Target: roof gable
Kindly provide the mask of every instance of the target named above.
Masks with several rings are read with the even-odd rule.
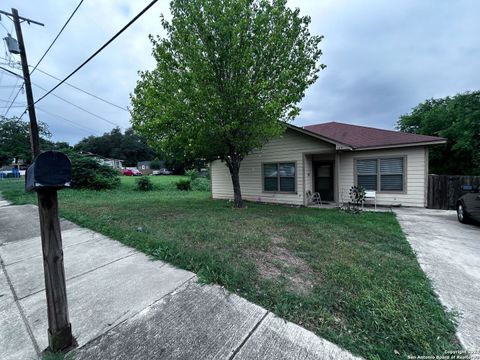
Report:
[[[424,145],[445,143],[446,139],[439,137],[414,134],[368,127],[347,124],[335,122],[329,122],[320,124],[305,126],[304,129],[312,133],[358,150],[362,149],[373,148],[404,146]]]

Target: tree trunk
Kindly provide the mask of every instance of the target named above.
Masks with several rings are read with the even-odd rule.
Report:
[[[239,174],[240,166],[241,162],[241,158],[235,155],[233,155],[227,160],[227,164],[230,171],[232,182],[234,194],[234,208],[242,208],[243,204],[240,185]]]

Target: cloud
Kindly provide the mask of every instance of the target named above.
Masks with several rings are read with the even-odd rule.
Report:
[[[312,33],[324,35],[322,61],[328,67],[320,72],[318,81],[308,90],[301,104],[302,111],[294,124],[303,125],[333,120],[391,129],[398,118],[420,102],[430,97],[441,97],[479,88],[480,74],[478,70],[480,22],[477,15],[480,11],[480,2],[473,0],[446,1],[428,0],[421,1],[407,0],[394,2],[379,0],[354,1],[340,0],[290,0],[290,6],[301,8],[301,13],[310,15]],[[125,107],[129,105],[129,98],[138,78],[137,71],[153,68],[154,64],[148,34],[164,34],[160,21],[160,13],[169,16],[168,1],[161,1],[156,4],[136,23],[103,52],[68,81],[73,84]],[[41,65],[41,69],[62,79],[89,56],[148,4],[149,0],[139,1],[117,0],[90,0],[84,2],[77,13]],[[43,22],[45,27],[22,24],[30,64],[35,64],[79,1],[25,0],[19,3],[13,0],[3,0],[1,6],[2,11],[17,7],[21,15]],[[55,140],[65,140],[73,143],[90,134],[97,135],[110,130],[113,126],[50,95],[38,104],[39,108],[61,116],[53,116],[38,110],[39,119],[48,123]],[[124,128],[129,126],[129,113],[103,103],[64,85],[54,93]],[[55,85],[56,81],[36,71],[31,78],[34,83],[48,89]],[[8,75],[0,75],[1,86],[13,85],[16,80]],[[13,88],[0,87],[0,99],[7,100]],[[39,98],[45,92],[34,86],[35,97]],[[2,15],[2,23],[9,29],[12,23]],[[9,115],[19,115],[24,109],[16,108]],[[20,94],[17,102],[25,103],[24,94]],[[75,122],[79,127],[73,126],[62,118]]]

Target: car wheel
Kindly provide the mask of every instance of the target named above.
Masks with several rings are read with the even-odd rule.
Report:
[[[460,223],[468,223],[468,217],[465,211],[464,205],[462,203],[458,203],[460,204],[457,204],[457,217]]]

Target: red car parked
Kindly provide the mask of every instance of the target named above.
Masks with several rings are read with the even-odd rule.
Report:
[[[124,169],[122,173],[125,176],[142,176],[142,173],[137,169]]]

